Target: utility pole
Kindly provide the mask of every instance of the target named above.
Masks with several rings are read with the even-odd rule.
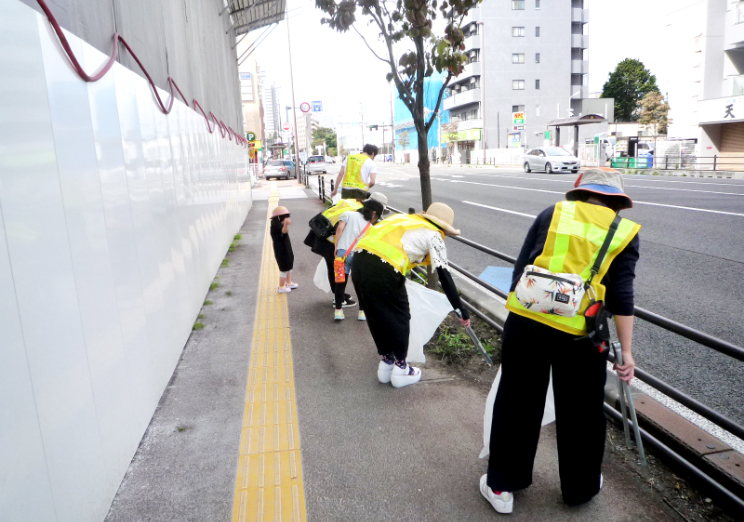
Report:
[[[294,151],[295,155],[298,155],[297,146],[297,138],[296,134],[298,127],[297,128],[296,108],[293,77],[292,58],[291,48],[290,33],[289,18],[286,19],[287,25],[288,49],[290,69],[291,90],[292,96],[292,107],[294,123],[293,137],[294,147]],[[293,162],[294,161],[299,158],[293,158]]]

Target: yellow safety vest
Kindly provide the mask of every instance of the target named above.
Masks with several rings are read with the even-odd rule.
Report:
[[[429,221],[420,215],[411,215],[399,214],[387,218],[369,229],[366,234],[358,243],[355,251],[364,250],[376,255],[391,265],[399,272],[405,276],[415,266],[427,266],[431,263],[428,254],[421,263],[412,263],[402,245],[401,238],[406,231],[423,228],[427,228],[436,231],[444,237],[444,233]]]
[[[356,199],[341,199],[337,204],[331,207],[322,213],[331,223],[335,227],[343,213],[357,210],[364,205]],[[326,239],[331,242],[334,242],[334,238],[333,235]]]
[[[348,155],[342,186],[344,188],[354,188],[369,191],[369,186],[364,183],[361,172],[362,165],[370,158],[364,154]]]
[[[608,208],[588,203],[564,201],[556,204],[543,251],[535,260],[534,265],[558,273],[578,274],[586,281],[589,277],[597,255],[606,237],[611,224],[615,217],[615,212]],[[510,311],[573,335],[586,335],[586,322],[584,313],[591,299],[588,291],[585,295],[578,314],[573,317],[565,317],[531,310],[522,305],[516,297],[515,292],[510,292],[506,307]],[[592,281],[592,287],[597,300],[604,300],[606,289],[601,282],[615,257],[626,247],[639,231],[641,226],[627,219],[622,219],[597,274]]]

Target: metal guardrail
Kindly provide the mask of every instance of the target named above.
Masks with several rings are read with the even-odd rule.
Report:
[[[698,156],[690,154],[669,154],[661,156],[646,155],[635,157],[615,157],[610,161],[613,168],[638,168],[642,169],[651,168],[666,170],[693,170],[718,172],[719,171],[744,171],[744,156]]]

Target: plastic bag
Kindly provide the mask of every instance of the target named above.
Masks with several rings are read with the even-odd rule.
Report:
[[[328,280],[328,275],[327,270],[326,263],[325,259],[321,258],[320,262],[316,270],[313,280],[315,284],[318,288],[328,294],[331,290],[330,284]]]
[[[452,310],[452,306],[444,294],[427,288],[420,284],[407,280],[405,284],[408,295],[409,305],[411,315],[409,341],[407,361],[414,363],[426,363],[423,347],[435,333],[437,328]]]
[[[489,456],[490,437],[491,433],[493,409],[498,388],[501,378],[501,367],[498,371],[487,398],[484,415],[483,432],[483,447],[478,458],[485,458]],[[546,396],[546,400],[543,417],[541,425],[544,426],[555,421],[555,412],[554,395],[552,381],[552,374],[551,374]]]
[[[332,206],[337,204],[341,199],[341,196],[340,189],[338,193],[331,198],[332,204]]]

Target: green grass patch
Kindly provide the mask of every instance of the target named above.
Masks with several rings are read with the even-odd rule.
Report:
[[[224,258],[222,261],[221,266],[223,267],[227,267],[229,265],[230,259],[228,258]]]
[[[204,324],[199,322],[195,322],[192,328],[195,331],[201,330],[203,329],[205,325]]]
[[[205,300],[203,304],[205,306],[212,305],[213,303],[213,301],[209,300]]]
[[[461,362],[479,354],[469,337],[460,326],[454,326],[442,324],[439,329],[439,334],[436,342],[432,347],[430,352],[438,357],[442,360],[449,360],[449,362]],[[481,339],[481,343],[488,354],[492,357],[496,350],[492,343],[492,339]]]
[[[236,243],[234,242],[232,242],[228,250],[229,252],[233,252],[234,251],[236,247]]]
[[[227,296],[231,296],[232,294],[232,292],[231,291],[227,291],[226,294]]]
[[[242,239],[242,235],[239,233],[234,236],[234,240],[240,240]]]
[[[209,290],[211,291],[216,289],[220,287],[220,284],[217,282],[212,282],[210,285]]]
[[[198,319],[204,319],[206,316],[203,314],[199,314],[198,317]]]

